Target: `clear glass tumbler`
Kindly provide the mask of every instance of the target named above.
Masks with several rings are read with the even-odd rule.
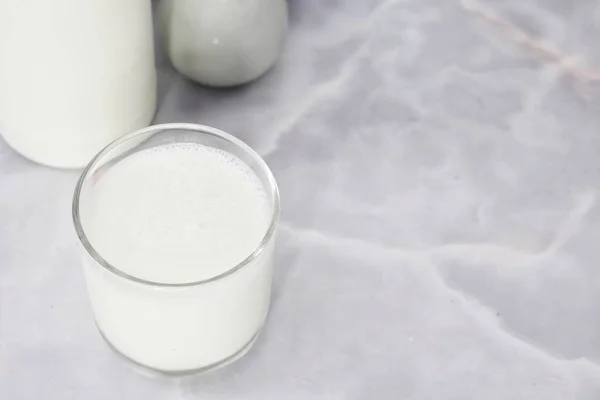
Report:
[[[73,216],[75,228],[80,241],[83,269],[91,305],[99,331],[111,348],[136,365],[152,371],[172,375],[187,375],[220,367],[236,360],[249,350],[260,332],[268,313],[272,281],[274,245],[280,210],[278,189],[272,173],[260,156],[242,141],[217,129],[199,125],[178,123],[152,126],[124,136],[109,145],[93,158],[83,172],[76,187],[73,202]],[[267,230],[260,244],[242,261],[219,274],[200,281],[188,282],[161,282],[144,279],[126,272],[118,265],[111,264],[96,249],[86,233],[86,206],[96,195],[93,189],[102,181],[104,174],[132,155],[148,149],[174,143],[191,143],[219,149],[232,154],[249,166],[259,179],[267,195],[271,214]]]

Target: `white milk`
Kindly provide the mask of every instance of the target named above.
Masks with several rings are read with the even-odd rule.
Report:
[[[130,275],[149,281],[174,284],[206,280],[227,272],[248,257],[260,244],[269,229],[273,208],[262,184],[253,171],[237,157],[219,150],[195,144],[177,143],[140,151],[124,159],[101,175],[86,193],[82,224],[89,241],[98,253],[114,267]],[[229,275],[213,281],[190,287],[159,287],[128,280],[100,266],[87,255],[84,265],[88,288],[98,327],[109,342],[120,352],[132,360],[151,368],[168,372],[191,371],[216,364],[242,351],[257,335],[267,314],[271,290],[273,248],[271,243],[256,260]]]
[[[0,133],[11,146],[25,156],[39,163],[66,168],[82,167],[103,147],[117,137],[149,124],[153,117],[156,104],[156,74],[154,64],[153,32],[150,0],[105,0],[93,1],[71,0],[0,0]]]

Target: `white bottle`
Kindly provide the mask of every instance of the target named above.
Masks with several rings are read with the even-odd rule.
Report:
[[[159,11],[161,32],[166,50],[175,69],[187,77],[200,83],[212,86],[231,86],[245,83],[257,78],[266,72],[275,62],[281,50],[288,20],[286,0],[162,0]]]
[[[154,116],[156,105],[156,73],[154,63],[151,0],[103,0],[93,1],[71,0],[0,0],[0,133],[15,150],[34,161],[51,166],[67,168],[83,167],[101,148],[119,136],[149,124]]]

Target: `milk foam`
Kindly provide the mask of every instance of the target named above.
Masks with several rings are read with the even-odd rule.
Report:
[[[120,161],[102,176],[91,190],[85,212],[84,229],[91,244],[102,257],[119,270],[142,279],[165,283],[187,283],[211,278],[229,270],[248,257],[260,244],[269,228],[271,205],[264,187],[252,169],[234,155],[218,149],[190,143],[174,143],[141,151]]]

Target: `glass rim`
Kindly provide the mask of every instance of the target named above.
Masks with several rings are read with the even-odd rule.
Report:
[[[277,184],[271,170],[261,156],[243,141],[219,129],[195,123],[168,123],[149,126],[124,135],[111,142],[94,156],[84,169],[75,187],[72,204],[72,217],[76,233],[86,252],[103,268],[121,278],[149,286],[162,287],[193,287],[220,280],[237,272],[260,256],[272,240],[278,224],[280,212],[280,198]],[[158,132],[167,130],[185,130],[210,135],[224,140],[234,145],[250,156],[266,174],[268,181],[272,188],[266,188],[273,199],[273,203],[269,226],[259,245],[243,260],[220,274],[204,279],[195,281],[178,283],[170,283],[147,280],[127,273],[116,267],[103,258],[89,241],[81,223],[80,210],[81,191],[94,168],[103,158],[113,150],[132,139],[149,133]]]

